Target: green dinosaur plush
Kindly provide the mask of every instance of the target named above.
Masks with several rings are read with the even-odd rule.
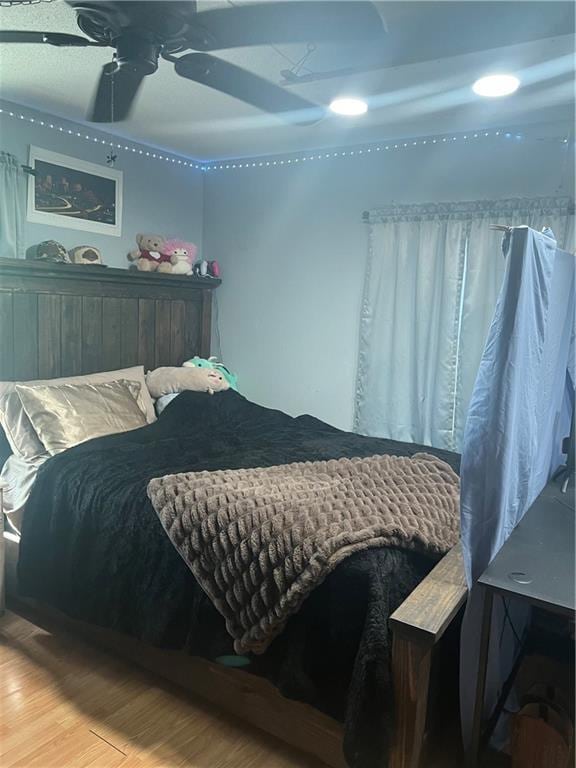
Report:
[[[237,375],[233,373],[223,364],[217,361],[217,357],[211,357],[206,359],[196,356],[191,359],[183,363],[183,366],[189,367],[208,368],[215,369],[221,373],[229,384],[232,389],[238,392]]]

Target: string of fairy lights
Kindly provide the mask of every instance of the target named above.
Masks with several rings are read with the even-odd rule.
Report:
[[[148,159],[186,167],[203,172],[225,171],[247,169],[263,169],[281,166],[301,166],[312,162],[371,156],[389,152],[403,151],[419,147],[468,143],[473,143],[487,139],[517,142],[523,142],[526,137],[521,133],[504,130],[480,130],[456,134],[429,136],[423,138],[372,143],[356,147],[297,153],[288,156],[217,161],[202,161],[160,151],[148,146],[125,141],[118,141],[118,137],[105,137],[88,133],[89,129],[61,125],[51,119],[34,117],[10,108],[0,108],[0,114],[13,119],[35,124],[45,129],[84,140],[93,144],[99,144],[112,149],[144,157]],[[535,139],[540,142],[567,144],[571,141],[565,136]]]
[[[236,161],[212,162],[205,165],[203,170],[208,171],[250,168],[264,168],[274,166],[280,166],[302,164],[314,161],[364,156],[425,146],[450,144],[454,142],[472,141],[485,138],[498,138],[507,141],[524,141],[525,135],[502,130],[494,131],[475,131],[460,135],[427,137],[415,140],[401,141],[393,141],[388,143],[367,145],[350,149],[340,149],[308,153],[293,157],[269,159],[252,159]],[[552,137],[545,140],[557,143],[568,144],[569,139],[565,137]]]
[[[86,130],[76,130],[56,123],[49,119],[40,119],[9,109],[0,108],[0,114],[22,121],[35,124],[47,129],[66,135],[74,136],[92,143],[99,144],[112,148],[146,157],[155,160],[163,161],[188,167],[199,170],[204,170],[204,165],[201,161],[188,159],[155,150],[131,143],[119,142],[110,138],[105,138],[87,133]]]

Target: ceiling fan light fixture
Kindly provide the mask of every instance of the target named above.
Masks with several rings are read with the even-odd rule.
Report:
[[[520,85],[520,81],[516,76],[509,74],[494,74],[479,78],[473,85],[472,89],[477,95],[490,98],[497,98],[510,95],[516,91]]]
[[[368,104],[362,99],[354,97],[339,97],[332,100],[329,107],[332,112],[339,115],[350,117],[364,115],[368,110]]]

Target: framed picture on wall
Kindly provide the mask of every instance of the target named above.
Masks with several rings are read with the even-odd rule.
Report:
[[[27,221],[116,236],[121,236],[123,173],[119,171],[30,145],[29,164],[36,172],[29,177],[27,214]]]

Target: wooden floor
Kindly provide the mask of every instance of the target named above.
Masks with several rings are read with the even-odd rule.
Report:
[[[0,619],[0,768],[251,768],[324,768],[323,764],[300,753],[272,737],[237,720],[232,719],[136,667],[114,658],[59,628],[51,632],[41,629],[20,616],[7,611]],[[461,768],[461,760],[446,756],[444,743],[441,758],[433,760],[427,768]]]
[[[147,674],[108,655],[63,632],[52,634],[8,611],[0,619],[0,767],[7,768],[190,768],[323,768],[322,764],[301,754],[262,732],[225,716]]]

